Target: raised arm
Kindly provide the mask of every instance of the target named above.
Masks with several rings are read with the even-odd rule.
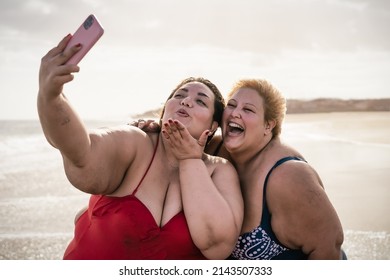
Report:
[[[232,251],[235,245],[241,229],[243,217],[243,202],[240,190],[238,177],[235,168],[227,161],[220,158],[213,158],[202,153],[208,135],[205,131],[198,141],[189,134],[185,127],[179,123],[176,130],[175,125],[171,126],[172,130],[168,129],[168,134],[164,128],[163,132],[166,138],[170,141],[172,149],[179,161],[180,182],[184,212],[186,217],[193,241],[206,257],[210,259],[224,259],[228,257]],[[205,162],[210,163],[207,166]]]
[[[116,190],[120,184],[131,162],[135,156],[137,144],[142,142],[146,134],[137,129],[128,126],[112,129],[103,129],[89,132],[62,92],[64,84],[73,80],[73,73],[78,72],[80,67],[73,65],[63,65],[82,46],[76,46],[64,52],[65,47],[72,36],[67,36],[56,47],[51,50],[42,58],[39,76],[39,89],[37,101],[38,112],[43,131],[49,143],[59,150],[63,157],[65,171],[70,182],[77,188],[85,192],[99,194],[109,194]],[[133,145],[124,145],[130,141]]]
[[[47,139],[51,145],[60,150],[63,155],[76,165],[83,165],[83,160],[86,153],[90,147],[90,139],[87,131],[84,125],[62,92],[64,84],[73,80],[73,73],[79,71],[79,67],[75,65],[63,65],[72,55],[80,49],[80,46],[76,46],[66,52],[62,52],[72,36],[68,35],[54,48],[47,53],[42,59],[39,74],[39,89],[37,101],[38,112],[43,131]]]

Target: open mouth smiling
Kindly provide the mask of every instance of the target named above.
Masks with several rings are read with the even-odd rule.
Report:
[[[244,128],[240,125],[236,123],[230,122],[229,122],[227,126],[227,131],[229,135],[238,135],[244,132]]]

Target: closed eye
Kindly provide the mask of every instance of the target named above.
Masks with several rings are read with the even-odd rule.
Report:
[[[203,100],[199,99],[196,101],[203,106],[207,106],[207,105]]]
[[[248,108],[244,108],[245,113],[246,112],[249,112],[254,113],[254,110]]]

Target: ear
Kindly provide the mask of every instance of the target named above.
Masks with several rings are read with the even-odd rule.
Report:
[[[265,134],[269,134],[272,133],[273,128],[276,126],[276,121],[274,120],[270,120],[266,122],[265,129]]]
[[[215,132],[218,128],[218,122],[215,121],[214,120],[210,129],[211,134],[215,133]]]

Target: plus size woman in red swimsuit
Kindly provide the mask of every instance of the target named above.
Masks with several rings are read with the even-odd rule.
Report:
[[[240,232],[243,216],[243,203],[237,174],[233,166],[226,160],[205,154],[203,150],[208,138],[217,128],[221,120],[224,105],[220,91],[209,81],[202,78],[189,78],[180,83],[167,100],[161,121],[162,131],[157,133],[146,133],[135,127],[127,125],[90,131],[85,126],[62,92],[64,84],[73,80],[72,73],[80,71],[77,65],[63,65],[78,50],[78,46],[63,51],[70,37],[66,37],[42,59],[39,78],[38,110],[42,127],[48,142],[60,151],[63,158],[65,172],[70,182],[81,191],[92,194],[88,208],[76,221],[75,234],[64,255],[64,259],[222,259],[230,256]],[[196,139],[190,153],[182,151],[182,143],[191,138]]]

